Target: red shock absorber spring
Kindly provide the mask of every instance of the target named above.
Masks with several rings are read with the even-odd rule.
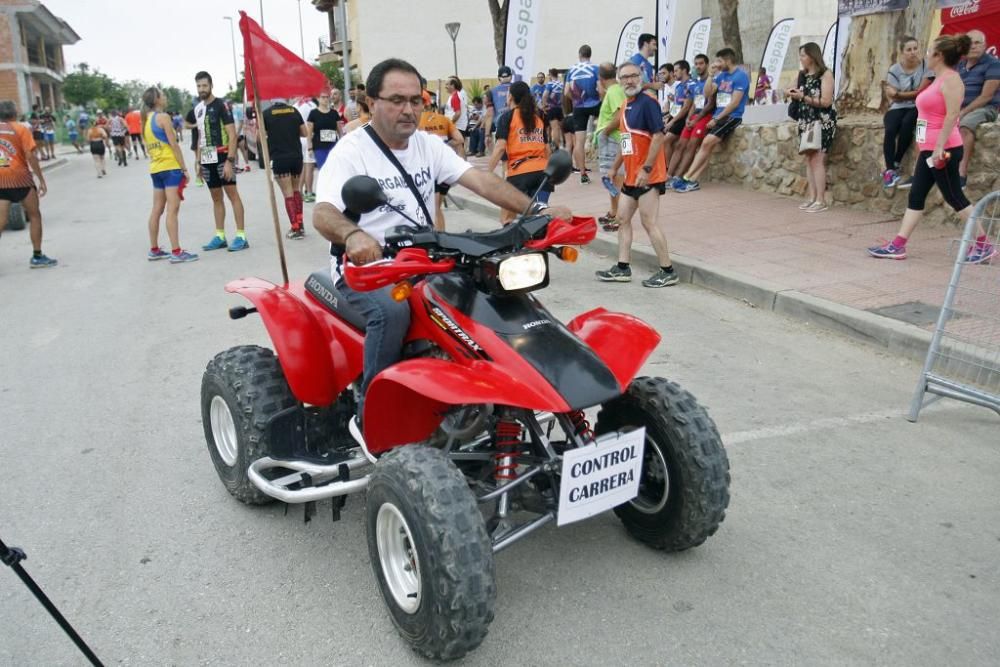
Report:
[[[514,459],[522,439],[522,427],[518,422],[510,420],[499,420],[496,426],[495,478],[498,482],[505,481],[511,481],[517,478],[516,470],[518,466]]]
[[[585,414],[583,410],[579,410],[568,413],[570,419],[574,426],[576,435],[580,437],[586,441],[590,441],[594,439],[594,433],[589,422],[586,418]]]

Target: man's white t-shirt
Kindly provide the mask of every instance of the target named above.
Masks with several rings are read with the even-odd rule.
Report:
[[[347,180],[356,175],[368,175],[377,180],[391,203],[421,224],[431,227],[434,220],[426,220],[422,209],[396,168],[386,157],[362,127],[346,135],[335,145],[318,177],[316,190],[317,202],[327,202],[343,212],[346,208],[340,192]],[[472,167],[436,136],[418,130],[410,138],[406,150],[393,150],[394,155],[413,180],[428,210],[433,212],[435,187],[438,183],[453,184]],[[386,231],[400,225],[413,225],[386,206],[361,216],[359,226],[383,246]],[[333,260],[333,276],[336,280],[340,275]]]
[[[464,90],[453,92],[449,99],[448,108],[448,117],[451,119],[456,112],[455,106],[456,100],[459,107],[458,111],[460,114],[458,120],[454,121],[455,127],[461,131],[467,131],[469,126],[468,107],[467,97]]]

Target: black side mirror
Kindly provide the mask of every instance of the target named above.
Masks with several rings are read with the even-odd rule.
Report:
[[[375,179],[365,175],[357,175],[349,179],[344,185],[341,192],[342,198],[348,210],[360,214],[368,213],[387,203],[388,199]]]
[[[572,159],[569,153],[563,150],[557,150],[551,154],[544,172],[549,177],[549,181],[554,185],[560,184],[567,180],[572,173]]]

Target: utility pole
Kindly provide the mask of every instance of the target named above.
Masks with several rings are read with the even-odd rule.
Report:
[[[339,0],[338,5],[338,13],[340,21],[341,34],[339,35],[342,47],[343,78],[344,84],[343,99],[345,104],[347,104],[351,87],[350,65],[350,61],[348,41],[348,30],[346,6],[346,0]]]
[[[234,18],[229,16],[224,16],[223,19],[229,21],[231,34],[232,51],[234,68],[234,91],[238,86],[239,79],[234,32]]]

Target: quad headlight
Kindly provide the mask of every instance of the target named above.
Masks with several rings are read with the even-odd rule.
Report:
[[[487,292],[494,294],[515,294],[527,292],[548,286],[548,260],[545,253],[524,253],[522,254],[490,257],[481,261],[476,272],[478,280]]]
[[[498,273],[499,283],[504,290],[510,292],[526,290],[539,286],[547,280],[547,264],[546,257],[540,253],[532,253],[507,258],[500,262]]]

